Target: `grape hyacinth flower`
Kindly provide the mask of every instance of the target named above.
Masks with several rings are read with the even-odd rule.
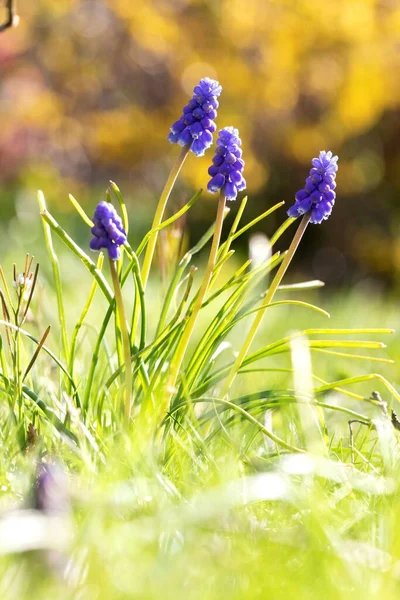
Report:
[[[120,257],[120,246],[124,245],[127,240],[127,235],[121,219],[118,215],[113,205],[105,201],[101,201],[96,207],[93,219],[94,226],[90,229],[94,237],[90,242],[90,249],[95,250],[108,249],[110,271],[112,279],[114,291],[114,298],[116,306],[116,316],[118,325],[122,338],[122,344],[124,356],[124,369],[121,373],[121,377],[124,381],[125,385],[125,414],[126,422],[129,423],[131,413],[132,401],[132,383],[131,350],[129,335],[127,327],[126,315],[120,282],[116,262]]]
[[[312,168],[306,182],[305,188],[297,192],[295,204],[288,210],[289,217],[294,218],[304,215],[276,273],[264,297],[261,305],[258,309],[255,317],[232,367],[226,378],[220,393],[222,397],[228,394],[231,387],[244,362],[256,335],[266,311],[271,304],[275,295],[303,237],[309,222],[317,224],[328,218],[331,213],[335,201],[336,173],[338,169],[337,163],[338,157],[332,155],[332,152],[321,151],[318,158],[312,160]]]
[[[297,192],[295,196],[295,203],[287,212],[289,217],[296,218],[311,211],[310,223],[319,224],[330,216],[335,200],[336,177],[338,156],[333,156],[332,152],[321,151],[318,158],[313,158],[309,177],[307,178],[305,187]]]
[[[242,159],[241,141],[238,130],[232,127],[224,127],[219,133],[215,155],[213,159],[213,164],[208,170],[209,175],[212,177],[207,186],[209,192],[214,193],[223,190],[226,200],[235,200],[238,192],[246,189],[246,182],[242,174],[245,163]]]
[[[120,247],[126,242],[127,238],[121,219],[118,215],[113,205],[110,203],[103,201],[97,205],[93,218],[94,226],[90,229],[94,237],[90,242],[90,248],[93,250],[107,249],[110,259],[114,260],[118,260],[120,256]]]
[[[177,143],[181,146],[186,146],[190,143],[190,150],[197,156],[203,156],[206,150],[212,145],[213,139],[212,133],[216,130],[216,125],[214,121],[217,115],[217,109],[219,104],[217,99],[221,93],[222,88],[218,82],[205,76],[194,89],[193,97],[183,109],[183,113],[179,120],[172,125],[168,140],[172,143]]]

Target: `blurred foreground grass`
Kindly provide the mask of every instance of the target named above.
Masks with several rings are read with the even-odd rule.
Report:
[[[374,431],[356,423],[354,465],[349,447],[348,419],[345,414],[332,412],[327,419],[331,457],[290,455],[271,452],[271,441],[238,417],[233,428],[204,445],[199,431],[171,432],[167,451],[161,456],[156,440],[135,429],[130,437],[118,433],[111,446],[100,449],[107,454],[105,462],[94,463],[89,453],[78,456],[62,439],[53,439],[48,449],[39,440],[22,455],[15,439],[6,439],[0,431],[0,505],[4,512],[0,524],[0,596],[2,600],[60,598],[98,599],[159,598],[189,599],[246,598],[397,598],[400,591],[400,527],[398,515],[400,463],[395,430],[383,425]],[[396,300],[375,295],[371,288],[333,295],[322,290],[300,294],[301,300],[316,302],[332,314],[328,327],[390,327],[400,330],[400,316]],[[268,310],[259,344],[270,342],[295,330],[327,326],[325,317],[297,307],[278,306]],[[374,362],[350,362],[345,358],[312,352],[313,372],[330,381],[375,371]],[[52,464],[55,457],[66,476],[54,478],[48,491],[48,507],[43,512],[27,510],[38,455]],[[87,290],[70,258],[62,255],[62,269],[70,274],[63,285],[68,321],[73,324]],[[263,373],[243,377],[235,392],[242,394],[258,389],[293,388],[291,373]],[[57,344],[57,320],[52,289],[44,267],[41,282],[40,321],[54,323],[53,343]],[[322,399],[379,419],[382,411],[350,398],[345,401],[332,391]],[[87,339],[103,308],[100,297],[91,313],[78,357],[91,350]],[[293,415],[289,407],[277,408],[281,429],[290,440]],[[400,360],[400,332],[386,340],[389,347],[379,356]],[[358,385],[356,390],[367,397],[377,388],[386,402],[392,400],[376,381]],[[397,366],[380,364],[378,371],[397,384]],[[290,357],[270,357],[268,366],[290,368]],[[160,299],[153,290],[154,313]]]

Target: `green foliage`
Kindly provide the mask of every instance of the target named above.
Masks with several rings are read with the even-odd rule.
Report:
[[[363,592],[373,598],[377,590],[390,599],[398,593],[397,558],[400,538],[395,520],[399,465],[396,422],[391,412],[391,402],[400,400],[396,387],[385,376],[392,357],[367,354],[385,347],[378,337],[394,333],[387,326],[360,328],[358,316],[350,328],[335,321],[329,329],[320,323],[331,315],[314,301],[286,298],[282,294],[309,294],[322,285],[319,281],[282,284],[279,266],[292,254],[271,249],[258,265],[235,256],[235,241],[255,224],[281,208],[281,202],[245,225],[246,198],[239,207],[232,225],[217,247],[206,287],[193,262],[217,235],[228,212],[223,210],[221,223],[211,225],[195,246],[178,256],[163,284],[142,280],[142,259],[150,238],[179,222],[200,196],[199,191],[175,215],[161,222],[137,244],[126,244],[120,260],[111,264],[112,278],[104,267],[101,253],[96,264],[53,217],[40,192],[39,203],[52,282],[46,283],[29,255],[20,274],[14,266],[11,285],[1,269],[0,406],[0,483],[3,494],[0,521],[0,598],[45,598],[51,595],[86,598],[265,598],[308,597],[311,585],[315,597],[343,598]],[[29,497],[37,462],[53,464],[56,456],[69,476],[69,485],[50,492],[50,509],[33,511],[17,500]],[[252,323],[263,311],[266,319],[257,331],[258,346],[245,353],[228,394],[220,393]],[[182,346],[185,352],[173,389],[170,385],[170,366]],[[128,230],[128,216],[120,189],[112,183],[107,196],[116,195]],[[92,222],[75,198],[69,199],[88,228]],[[291,218],[278,228],[273,244],[292,222]],[[382,363],[383,374],[368,371],[376,361]],[[168,253],[168,238],[161,238],[161,252]],[[193,336],[186,330],[192,318]],[[278,266],[277,276],[265,283]],[[378,386],[383,398],[371,391]]]

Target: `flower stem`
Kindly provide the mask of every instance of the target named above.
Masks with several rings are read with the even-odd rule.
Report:
[[[152,227],[152,231],[161,224],[164,212],[170,195],[176,180],[189,152],[190,146],[188,144],[182,148],[180,153],[171,170],[160,197],[153,220]],[[143,287],[145,288],[147,283],[156,246],[158,236],[158,232],[154,232],[149,239],[148,242],[142,268],[142,275]]]
[[[170,376],[169,376],[167,397],[170,397],[173,392],[177,377],[199,313],[209,287],[216,261],[221,235],[224,217],[226,200],[223,189],[220,194],[213,238],[207,266],[201,286],[191,313],[183,334],[180,340],[170,367]]]
[[[109,260],[112,279],[114,289],[117,312],[122,339],[124,356],[125,368],[125,405],[124,409],[126,420],[129,421],[131,413],[132,397],[132,379],[131,358],[131,354],[129,336],[126,320],[125,312],[121,288],[117,271],[116,262],[110,258]]]
[[[294,236],[290,246],[270,286],[259,311],[258,311],[237,358],[234,363],[231,370],[226,379],[222,391],[222,397],[228,394],[231,386],[248,352],[263,318],[265,311],[270,304],[285,274],[302,238],[309,222],[311,214],[307,212],[303,217],[297,230]]]
[[[189,152],[190,145],[185,145],[182,149],[173,165],[160,197],[153,220],[152,226],[148,235],[147,246],[141,272],[142,286],[142,292],[145,292],[146,287],[149,276],[154,255],[158,237],[158,233],[157,229],[161,224],[166,206],[170,195],[177,178]],[[139,318],[139,312],[140,304],[136,298],[134,304],[132,315],[132,321],[131,334],[130,338],[132,347],[134,346],[136,338],[136,334]]]

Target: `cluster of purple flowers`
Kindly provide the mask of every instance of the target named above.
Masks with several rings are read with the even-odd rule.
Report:
[[[291,217],[296,218],[311,211],[310,223],[319,224],[330,216],[335,200],[336,177],[338,156],[334,156],[331,151],[321,151],[318,158],[313,158],[309,177],[306,180],[305,187],[297,192],[295,196],[295,204],[288,210],[287,214]]]
[[[242,159],[241,141],[238,130],[232,127],[226,127],[220,130],[212,166],[208,170],[209,175],[212,177],[207,186],[209,192],[214,193],[223,190],[227,200],[235,200],[238,192],[246,189],[246,182],[242,174],[245,163]]]
[[[182,116],[172,125],[168,140],[172,143],[177,143],[182,146],[190,146],[190,150],[197,156],[202,156],[213,143],[213,133],[216,129],[215,121],[219,104],[217,99],[223,90],[218,82],[207,77],[202,79],[194,89],[193,97],[184,108]],[[310,212],[310,223],[319,224],[330,216],[335,200],[336,177],[338,157],[329,152],[321,151],[318,157],[312,160],[312,167],[304,188],[298,191],[295,196],[295,204],[287,211],[290,217],[295,218]],[[238,130],[232,127],[226,127],[220,130],[214,158],[208,172],[211,177],[207,187],[209,192],[214,193],[222,190],[227,200],[235,200],[239,191],[246,189],[246,182],[243,176],[244,162],[242,158],[241,141]],[[93,219],[94,225],[91,230],[93,237],[90,243],[91,250],[107,249],[110,259],[117,260],[120,256],[119,247],[125,243],[127,238],[122,222],[112,205],[106,202],[100,202],[97,206]]]
[[[122,221],[116,212],[112,204],[102,201],[97,206],[93,218],[94,226],[90,229],[94,237],[90,242],[90,248],[93,250],[107,249],[109,257],[113,260],[118,260],[120,256],[120,252],[119,247],[125,243],[127,239],[126,233],[123,227]]]
[[[199,84],[195,87],[193,97],[183,109],[183,113],[179,120],[172,125],[168,140],[172,143],[177,143],[182,146],[190,145],[190,150],[197,156],[203,156],[206,150],[212,145],[213,139],[212,133],[216,130],[216,125],[214,121],[217,115],[217,109],[219,104],[217,99],[221,93],[222,88],[218,82],[207,77],[200,80]]]

